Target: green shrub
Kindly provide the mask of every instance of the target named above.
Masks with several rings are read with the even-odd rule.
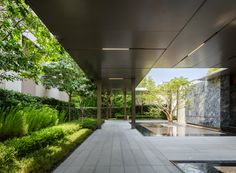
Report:
[[[31,135],[22,137],[23,138],[15,138],[11,140],[6,141],[5,144],[8,146],[12,147],[16,150],[17,156],[22,156],[20,157],[27,155],[47,146],[55,143],[64,138],[64,136],[71,134],[80,129],[80,125],[78,123],[72,122],[71,123],[67,123],[57,126],[46,128],[39,131],[33,132]]]
[[[20,164],[21,168],[21,172],[20,170],[19,172],[29,173],[28,172],[38,173],[45,172],[50,172],[58,162],[62,161],[66,155],[67,155],[78,145],[82,143],[85,139],[85,138],[91,134],[91,130],[87,129],[82,129],[72,134],[65,137],[65,140],[61,140],[60,142],[55,145],[48,146],[44,148],[39,150],[31,155],[21,160]]]
[[[59,100],[52,98],[42,97],[32,96],[28,94],[24,94],[19,92],[13,91],[12,90],[0,89],[0,107],[14,107],[20,104],[24,107],[32,106],[33,105],[35,107],[39,107],[45,104],[52,108],[53,108],[59,111],[60,112],[64,112],[67,116],[68,108],[68,102]],[[76,108],[74,104],[72,102],[71,107],[72,118],[77,120],[80,113],[80,110]],[[67,117],[68,116],[64,117],[67,118]]]
[[[61,128],[51,127],[53,128],[48,128],[41,130],[37,132],[33,132],[31,135],[20,138],[15,138],[11,140],[5,142],[6,145],[14,148],[15,149],[18,156],[24,156],[42,148],[46,147],[48,145],[52,144],[61,139],[64,137],[64,133],[62,129]]]
[[[66,122],[66,112],[64,111],[62,111],[58,113],[58,123],[61,124]]]
[[[44,128],[56,125],[58,122],[58,111],[47,106],[43,106],[39,108],[33,107],[28,107],[22,108],[22,105],[19,105],[15,107],[1,108],[0,111],[0,138],[3,140],[8,138],[19,137],[27,134],[33,131],[36,131],[41,129]]]
[[[150,110],[149,111],[145,113],[145,115],[150,116],[157,119],[162,119],[166,120],[166,116],[163,111],[159,111],[161,110],[156,107],[152,107],[148,109]]]
[[[24,111],[27,117],[28,131],[30,132],[40,130],[40,129],[48,127],[57,125],[58,121],[58,111],[54,109],[50,108],[47,106],[42,106],[42,107],[38,109],[34,107],[27,107],[23,109],[23,113]]]
[[[95,130],[97,126],[97,122],[96,119],[90,118],[82,118],[84,119],[80,119],[79,122],[82,127],[82,128],[86,128],[90,129]]]
[[[71,134],[81,129],[81,126],[78,121],[70,121],[72,122],[68,122],[57,126],[57,128],[58,128],[62,129],[64,134],[67,135]]]
[[[15,152],[14,148],[10,147],[8,147],[4,145],[1,142],[0,145],[0,172],[16,172],[17,162],[15,156]]]
[[[26,122],[26,118],[25,113],[21,110],[19,106],[18,107],[12,108],[10,108],[0,109],[0,137],[1,139],[5,139],[9,138],[22,136],[28,133],[28,126]]]

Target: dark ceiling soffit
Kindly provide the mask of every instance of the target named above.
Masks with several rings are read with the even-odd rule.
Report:
[[[205,44],[215,36],[221,32],[222,31],[228,26],[235,20],[236,20],[236,18],[232,19],[229,23],[226,24],[216,32],[213,34],[203,42]],[[190,56],[186,55],[185,57],[181,59],[181,60],[171,67],[171,68],[175,68],[176,66]]]
[[[163,52],[157,59],[153,66],[151,67],[153,68],[155,66],[165,53],[168,48],[172,45],[175,40],[181,33],[189,23],[199,11],[205,4],[207,1],[208,0],[204,0],[192,15],[185,24],[180,30],[169,44],[165,50]]]

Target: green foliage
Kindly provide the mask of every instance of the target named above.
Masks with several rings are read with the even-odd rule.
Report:
[[[74,132],[78,131],[81,127],[79,123],[77,122],[69,122],[71,123],[67,123],[56,126],[45,128],[41,130],[31,133],[30,135],[19,138],[15,138],[4,142],[6,145],[14,148],[16,152],[17,156],[22,156],[20,157],[27,155],[47,146],[48,145],[54,144],[61,139],[62,139],[67,135],[73,134]]]
[[[221,68],[210,68],[208,71],[208,73],[212,73],[217,71]]]
[[[43,129],[37,132],[32,133],[31,135],[20,138],[16,138],[5,142],[6,145],[14,148],[17,153],[18,156],[24,156],[42,148],[46,147],[48,145],[52,144],[61,139],[65,136],[64,132],[63,132],[62,128],[50,127],[52,128]]]
[[[26,114],[21,110],[19,106],[18,107],[12,108],[1,109],[0,112],[0,138],[3,139],[11,138],[17,136],[17,137],[22,136],[28,133],[28,125],[26,122]]]
[[[42,104],[40,100],[38,98],[40,97],[34,97],[27,94],[25,94],[9,90],[4,89],[0,89],[0,103],[1,107],[5,107],[18,106],[16,105],[21,104],[23,106],[35,105],[36,106]]]
[[[30,8],[27,6],[23,0],[1,0],[0,3],[1,8],[0,11],[0,68],[1,72],[0,75],[0,81],[5,80],[13,80],[18,79],[22,77],[32,78],[36,80],[38,79],[38,76],[41,72],[41,66],[42,62],[54,60],[54,61],[58,59],[66,53],[54,37],[43,24]],[[27,32],[35,36],[36,40],[31,42],[24,34]],[[9,71],[15,72],[17,73],[6,73]]]
[[[14,148],[10,147],[8,147],[4,145],[1,142],[0,144],[0,172],[16,172],[17,164],[16,158],[15,156],[15,152]]]
[[[92,92],[93,94],[94,86],[89,79],[87,79],[84,74],[75,62],[68,57],[67,59],[64,59],[58,62],[53,62],[48,64],[44,66],[43,70],[44,74],[42,75],[42,79],[41,81],[43,85],[47,88],[57,88],[61,91],[63,91],[67,93],[69,97],[68,111],[69,117],[69,122],[71,119],[71,106],[72,94],[76,94],[80,96],[80,107],[84,107],[82,105],[83,98],[89,96]]]
[[[26,107],[22,108],[22,107],[23,106],[19,105],[15,107],[1,108],[0,111],[0,138],[3,139],[22,136],[27,134],[33,131],[36,131],[43,128],[56,125],[58,121],[58,119],[57,114],[58,114],[57,110],[50,108],[46,106],[42,106],[41,108],[30,107]]]
[[[66,93],[71,94],[78,89],[79,85],[79,80],[82,74],[82,72],[79,68],[73,61],[68,58],[69,59],[62,60],[58,62],[53,62],[46,64],[43,68],[44,73],[42,77],[42,81],[41,81],[44,86],[48,88],[57,88],[61,91],[65,91]]]
[[[43,97],[32,96],[28,94],[25,94],[14,91],[2,89],[0,89],[0,106],[3,107],[13,107],[19,105],[17,104],[21,104],[23,108],[24,107],[32,106],[36,107],[40,107],[43,105],[48,105],[49,107],[57,109],[60,115],[59,114],[59,119],[61,115],[62,117],[64,112],[66,114],[64,118],[66,121],[68,118],[68,114],[67,116],[68,110],[68,102],[58,100],[53,98],[49,98]],[[72,102],[71,107],[72,119],[78,119],[78,118],[80,111],[79,109],[75,108],[75,106]],[[59,120],[59,122],[60,121],[63,119]]]
[[[57,125],[58,121],[58,111],[54,109],[50,108],[47,106],[43,106],[39,109],[34,107],[27,107],[23,108],[22,113],[23,111],[26,115],[26,118],[28,126],[28,132],[31,132],[39,130],[43,128]]]
[[[82,118],[84,119],[80,119],[79,124],[83,127],[81,128],[86,128],[90,129],[95,130],[97,126],[97,122],[96,119],[88,118]]]
[[[145,115],[147,115],[155,119],[159,119],[166,120],[166,116],[163,111],[161,111],[158,107],[157,109],[154,105],[153,107],[150,107],[148,112],[145,113]]]
[[[93,129],[96,120],[88,119],[84,119],[84,125],[79,120],[66,123],[56,126],[43,129],[39,131],[34,132],[30,135],[5,141],[4,143],[0,143],[0,172],[20,172],[24,173],[33,172],[38,172],[38,173],[51,171],[57,163],[61,161],[67,155],[79,144],[83,142],[86,137],[90,135],[92,131],[89,129],[81,129],[81,125],[88,126]]]
[[[20,172],[28,173],[29,172],[37,173],[46,172],[50,172],[58,162],[62,161],[64,157],[68,155],[74,148],[83,142],[86,138],[88,136],[91,134],[91,130],[87,129],[82,129],[72,134],[65,137],[65,140],[62,140],[55,145],[51,145],[39,150],[31,155],[21,160],[20,164],[21,170]]]
[[[70,121],[72,122],[68,122],[57,126],[55,127],[58,128],[62,129],[62,130],[65,135],[68,135],[73,133],[79,130],[80,128],[81,130],[81,124],[77,121]]]
[[[149,104],[154,102],[156,98],[155,95],[156,97],[156,85],[154,80],[150,77],[145,77],[138,86],[146,89],[146,91],[139,91],[141,92],[137,94],[137,101],[141,103],[139,104]]]
[[[111,97],[110,100],[112,107],[123,107],[124,101],[124,97],[123,92],[114,92],[116,93],[112,93],[110,97]],[[126,95],[126,103],[127,107],[130,107],[131,105],[131,94],[128,92]],[[104,102],[105,104],[105,101]]]
[[[58,113],[58,123],[61,124],[66,122],[66,112],[64,111],[62,111]]]
[[[187,97],[186,97],[191,88],[188,79],[181,77],[177,78],[175,78],[169,81],[162,84],[158,85],[156,91],[157,95],[156,100],[157,104],[156,105],[156,109],[158,109],[163,112],[164,112],[168,120],[169,121],[173,121],[174,112],[177,110],[178,110],[178,106],[181,105],[186,106],[186,105],[188,102]]]

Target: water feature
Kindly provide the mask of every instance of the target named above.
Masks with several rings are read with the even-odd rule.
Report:
[[[175,161],[171,162],[173,163],[184,173],[236,173],[236,162],[234,161]]]
[[[221,131],[214,129],[206,128],[198,126],[188,125],[181,125],[176,123],[160,122],[138,122],[136,125],[136,129],[140,132],[145,136],[232,136],[233,134],[221,132]]]

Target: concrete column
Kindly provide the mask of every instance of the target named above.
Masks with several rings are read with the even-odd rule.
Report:
[[[135,101],[136,103],[135,92],[135,79],[131,79],[131,88],[132,102],[132,115],[131,128],[134,129],[135,127],[136,113],[135,106],[136,108],[136,104]]]
[[[102,104],[101,93],[102,87],[101,80],[97,80],[96,83],[97,81],[97,128],[100,129],[101,127],[101,112]]]
[[[123,99],[124,103],[123,106],[125,107],[123,108],[124,110],[123,114],[124,112],[124,119],[127,120],[127,116],[126,107],[126,88],[125,88],[123,93],[124,95],[124,101]]]

